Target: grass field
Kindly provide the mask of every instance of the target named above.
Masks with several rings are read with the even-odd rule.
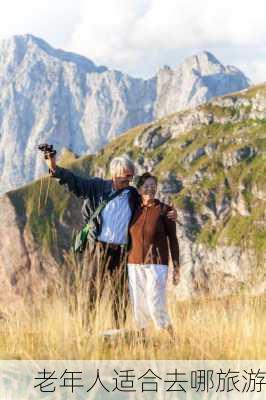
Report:
[[[119,337],[110,342],[106,342],[98,335],[102,331],[112,327],[110,303],[108,301],[110,294],[107,289],[101,302],[97,303],[94,314],[88,317],[88,323],[84,324],[84,319],[87,315],[86,294],[79,273],[75,275],[75,289],[64,281],[56,283],[54,293],[32,301],[26,301],[11,312],[6,309],[1,310],[3,316],[0,320],[0,359],[177,359],[212,359],[216,360],[235,359],[266,359],[266,295],[253,297],[242,294],[220,298],[203,297],[187,301],[178,301],[173,293],[169,293],[168,300],[169,308],[175,333],[172,342],[167,334],[156,330],[151,322],[145,342],[139,340],[135,334],[130,337]],[[134,327],[131,311],[129,306],[126,327],[133,331]]]

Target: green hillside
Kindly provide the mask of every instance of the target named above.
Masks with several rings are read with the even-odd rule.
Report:
[[[182,182],[181,190],[175,193],[168,193],[180,212],[189,217],[186,228],[191,240],[200,242],[211,247],[218,245],[233,245],[252,247],[260,260],[260,254],[266,250],[266,118],[255,119],[251,117],[252,104],[237,108],[220,106],[215,103],[210,103],[182,113],[187,116],[199,111],[214,116],[213,122],[183,132],[177,135],[171,134],[161,145],[148,149],[138,146],[135,141],[150,131],[163,136],[166,130],[172,129],[179,114],[175,114],[149,125],[138,126],[113,141],[94,156],[86,156],[75,160],[69,153],[60,164],[69,168],[78,174],[85,176],[92,175],[108,168],[111,159],[115,156],[126,153],[139,165],[150,160],[153,164],[152,172],[158,176],[161,186],[167,181],[167,174],[173,177],[173,182]],[[64,250],[69,249],[73,233],[82,223],[79,210],[82,203],[70,194],[54,180],[50,179],[49,195],[45,204],[45,197],[49,178],[44,178],[42,185],[41,201],[39,205],[41,180],[7,194],[16,208],[18,219],[21,229],[28,228],[34,236],[37,243],[53,253],[55,259],[62,260]],[[266,86],[257,86],[247,91],[234,94],[233,98],[245,98],[251,101],[258,95],[266,97]],[[223,100],[231,97],[224,96]]]

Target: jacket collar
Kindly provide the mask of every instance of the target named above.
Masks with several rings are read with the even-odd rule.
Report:
[[[155,198],[153,202],[149,205],[144,205],[141,201],[141,206],[144,207],[149,207],[147,208],[151,207],[154,207],[158,205],[159,203],[160,205],[160,201],[159,200]]]

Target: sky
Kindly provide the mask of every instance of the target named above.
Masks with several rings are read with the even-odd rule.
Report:
[[[117,69],[136,77],[149,78],[155,75],[160,67],[168,65],[174,68],[186,58],[205,50],[210,51],[225,65],[234,65],[240,69],[255,83],[266,81],[266,2],[258,0],[149,0],[9,0],[1,0],[0,27],[0,39],[15,35],[29,33],[42,38],[54,47],[79,53],[89,58],[97,64],[104,65],[111,69]]]

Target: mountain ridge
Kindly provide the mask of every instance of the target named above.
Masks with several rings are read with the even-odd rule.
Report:
[[[54,49],[44,41],[29,35],[17,36],[3,42],[0,51],[0,171],[1,177],[0,194],[20,186],[43,175],[45,171],[36,154],[36,148],[39,143],[53,141],[59,150],[66,146],[79,155],[93,153],[127,130],[140,124],[147,123],[187,107],[195,107],[215,96],[248,87],[250,83],[243,73],[228,72],[216,58],[207,52],[197,56],[193,56],[174,70],[163,69],[153,78],[146,80],[132,77],[119,71],[112,71],[105,67],[97,66],[90,60],[78,55]],[[209,74],[205,75],[193,69],[194,64],[200,66],[199,70]]]

